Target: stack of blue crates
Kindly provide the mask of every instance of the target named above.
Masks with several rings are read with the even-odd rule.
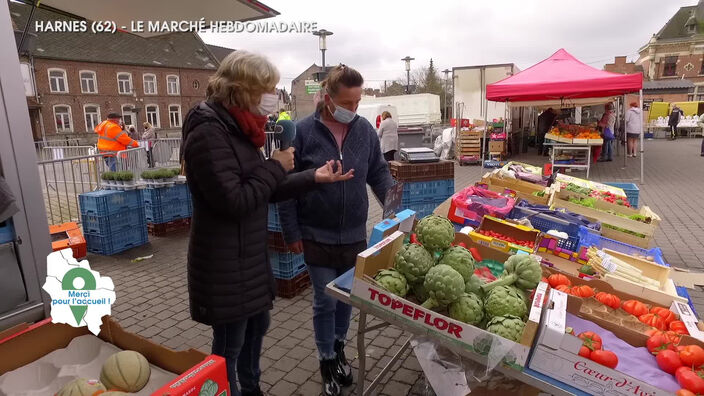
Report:
[[[167,223],[171,221],[188,218],[192,217],[192,199],[187,184],[177,184],[171,187],[161,188],[148,188],[141,190],[145,208],[146,219],[148,223],[157,224]]]
[[[421,218],[431,214],[436,207],[453,195],[455,190],[454,179],[444,179],[440,180],[404,182],[401,209],[410,209],[416,212],[416,217]]]
[[[82,225],[88,252],[105,255],[113,255],[148,242],[147,227],[144,211],[144,205],[139,190],[126,191],[106,190],[100,190],[79,195],[79,201]]]
[[[303,254],[295,254],[285,249],[273,248],[270,243],[269,250],[269,257],[273,272],[276,279],[285,280],[290,280],[295,278],[306,271],[306,267]],[[279,240],[284,240],[281,235],[282,230],[278,214],[277,206],[274,204],[269,204],[268,219],[268,229],[269,233],[276,233],[280,236]]]

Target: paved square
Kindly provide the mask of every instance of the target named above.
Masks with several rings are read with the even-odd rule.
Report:
[[[151,243],[113,257],[88,255],[91,266],[114,281],[117,300],[112,314],[126,329],[169,347],[179,350],[193,348],[209,353],[213,336],[209,327],[190,320],[186,279],[186,257],[188,234],[184,232],[161,238],[151,237]],[[667,262],[675,266],[704,272],[704,208],[704,157],[700,156],[701,139],[681,139],[673,142],[662,140],[646,141],[645,184],[640,185],[640,203],[651,207],[663,220],[656,236],[656,243],[663,251]],[[313,292],[309,289],[293,299],[277,299],[274,304],[271,327],[264,342],[262,388],[270,395],[317,395],[320,391],[317,354],[313,340],[311,302]],[[379,388],[382,395],[429,395],[422,371],[413,353],[408,351]],[[378,373],[409,335],[392,327],[385,330],[371,332],[366,339],[371,342],[366,352],[372,373]],[[638,178],[640,159],[627,158],[627,168],[623,169],[623,156],[612,162],[595,164],[590,175],[594,181],[632,182]],[[455,187],[460,189],[477,181],[486,170],[476,166],[455,167]],[[358,314],[355,310],[349,336],[346,353],[357,367],[357,354],[355,345]],[[370,198],[371,204],[368,229],[381,219],[381,209],[374,198]],[[514,159],[538,165],[547,162],[547,157],[525,154]],[[704,291],[699,289],[690,291],[699,312],[704,312]],[[153,254],[154,258],[132,263],[133,258]],[[578,177],[583,177],[583,173],[574,173]]]

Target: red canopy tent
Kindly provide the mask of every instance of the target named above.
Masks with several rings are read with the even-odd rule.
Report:
[[[613,97],[631,93],[640,92],[641,109],[642,107],[642,73],[632,74],[625,74],[613,73],[597,69],[583,63],[561,48],[548,58],[529,68],[514,75],[492,84],[486,85],[486,98],[491,101],[516,102],[533,102],[568,101],[576,99]],[[641,182],[643,182],[643,135],[641,130]]]

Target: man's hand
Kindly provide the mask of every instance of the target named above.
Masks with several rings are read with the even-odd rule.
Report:
[[[289,250],[296,254],[300,254],[303,253],[303,245],[301,240],[298,241],[290,244],[288,244],[288,246]]]
[[[342,165],[339,160],[337,161],[330,160],[326,162],[326,164],[319,168],[315,172],[315,183],[333,183],[341,181],[345,181],[354,178],[354,169],[349,170],[346,174],[342,174]],[[333,164],[337,167],[335,171],[333,169]]]
[[[291,147],[283,151],[278,150],[274,150],[271,156],[271,158],[279,162],[287,173],[294,169],[294,154],[295,148]]]

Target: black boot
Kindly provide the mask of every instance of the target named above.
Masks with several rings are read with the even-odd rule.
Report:
[[[337,359],[327,359],[325,360],[320,360],[320,366],[322,381],[322,396],[339,396],[341,393],[341,389],[339,383],[337,382],[335,373],[337,370]]]
[[[353,382],[352,370],[346,359],[344,349],[344,344],[342,341],[336,340],[334,345],[334,349],[337,355],[337,362],[336,377],[337,381],[341,386],[345,387],[350,386]]]

